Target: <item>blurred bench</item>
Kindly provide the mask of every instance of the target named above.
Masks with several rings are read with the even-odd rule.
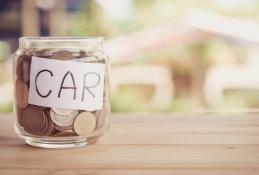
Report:
[[[171,72],[167,68],[163,66],[145,65],[127,65],[125,66],[114,67],[111,71],[111,81],[112,91],[116,91],[121,85],[146,85],[153,86],[155,90],[151,98],[150,102],[153,107],[157,109],[166,109],[170,106],[173,95],[173,89],[174,91]]]
[[[259,55],[256,50],[251,52],[251,49],[248,53],[247,58],[247,63],[242,65],[226,65],[216,66],[210,69],[207,73],[204,86],[204,87],[205,98],[209,105],[216,105],[220,103],[224,95],[224,91],[228,89],[251,90],[255,89],[259,90]]]

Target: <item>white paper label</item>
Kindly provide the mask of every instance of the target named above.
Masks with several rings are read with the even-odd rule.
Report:
[[[105,65],[97,63],[85,63],[73,61],[65,61],[48,59],[44,58],[34,57],[32,59],[30,74],[30,81],[29,96],[28,103],[41,106],[56,108],[73,109],[78,109],[90,111],[102,109],[104,85]]]

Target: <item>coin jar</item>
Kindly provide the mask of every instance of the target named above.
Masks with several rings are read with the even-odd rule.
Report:
[[[96,142],[100,136],[104,134],[109,125],[110,103],[109,61],[108,57],[103,50],[103,37],[97,37],[83,38],[81,37],[23,37],[19,39],[19,47],[15,53],[13,61],[14,73],[13,81],[14,83],[14,104],[15,130],[18,135],[25,140],[25,142],[33,146],[48,148],[67,148],[84,146]]]

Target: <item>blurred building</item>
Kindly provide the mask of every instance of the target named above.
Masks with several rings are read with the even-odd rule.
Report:
[[[255,94],[259,94],[258,63],[259,30],[258,13],[259,4],[257,0],[211,0],[207,1],[193,0],[151,0],[28,0],[0,0],[0,92],[2,92],[0,100],[0,107],[9,100],[11,105],[12,66],[10,56],[18,46],[18,38],[22,36],[104,36],[106,41],[104,45],[105,49],[112,61],[113,111],[191,111],[199,111],[231,107],[254,107],[259,109],[259,99]],[[229,98],[228,92],[237,91]],[[11,91],[9,96],[4,97],[7,91]]]
[[[83,3],[86,4],[91,1],[73,0],[0,0],[0,17],[1,21],[0,26],[0,40],[8,43],[11,47],[12,52],[16,49],[18,45],[17,38],[24,36],[53,36],[62,34],[62,30],[65,30],[66,26],[63,25],[62,21],[65,21],[67,16],[71,13],[75,12],[82,8],[81,4]]]

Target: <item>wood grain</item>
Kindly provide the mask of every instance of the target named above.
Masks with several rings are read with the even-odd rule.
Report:
[[[23,141],[16,136],[12,128],[13,123],[10,115],[0,115],[0,174],[56,174],[68,175],[73,174],[134,174],[177,174],[181,175],[198,174],[229,174],[233,175],[246,174],[259,174],[259,116],[257,113],[229,114],[210,114],[206,113],[204,114],[126,114],[114,114],[112,117],[112,123],[109,131],[97,144],[82,148],[70,149],[61,149],[57,150],[36,148],[25,145]]]

